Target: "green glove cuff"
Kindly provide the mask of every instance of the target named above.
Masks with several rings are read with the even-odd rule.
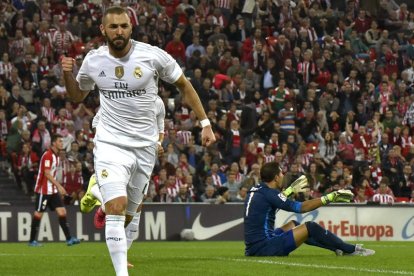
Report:
[[[323,205],[326,205],[330,203],[329,198],[328,200],[328,196],[323,196],[320,198]]]
[[[283,193],[286,197],[290,197],[293,193],[293,189],[292,187],[288,187],[287,189],[282,192],[282,195]]]

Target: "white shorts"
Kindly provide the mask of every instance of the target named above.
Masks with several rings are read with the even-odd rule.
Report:
[[[126,196],[128,200],[127,211],[127,215],[135,215],[138,205],[140,205],[147,190],[150,178],[155,162],[157,148],[156,144],[150,146],[139,148],[129,148],[115,145],[103,142],[96,141],[94,150],[95,162],[95,170],[98,184],[103,198],[104,204],[114,198]]]

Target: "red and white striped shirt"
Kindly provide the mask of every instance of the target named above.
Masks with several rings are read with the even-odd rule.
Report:
[[[61,32],[63,31],[56,31],[53,35],[52,39],[55,49],[60,55],[61,52],[62,54],[64,50],[69,48],[69,45],[75,40],[71,32],[67,31]]]
[[[217,188],[222,186],[221,177],[217,174],[212,174],[213,183],[216,188],[217,186]]]
[[[243,181],[245,177],[244,174],[243,174],[239,172],[237,173],[236,174],[236,182],[242,182]]]
[[[43,106],[41,108],[41,112],[44,117],[46,118],[49,123],[52,123],[54,121],[55,117],[55,109],[51,107],[48,108]]]
[[[192,133],[189,131],[181,131],[181,130],[177,132],[177,136],[179,140],[182,144],[187,145],[190,141]]]
[[[39,171],[36,182],[35,192],[45,195],[49,195],[58,193],[58,190],[56,186],[46,178],[45,173],[46,170],[50,170],[50,173],[54,179],[57,172],[57,168],[59,164],[59,158],[50,148],[42,155],[40,163]]]
[[[215,1],[216,3],[216,7],[221,8],[230,9],[231,7],[231,0],[217,0]]]
[[[264,158],[264,163],[268,163],[273,161],[275,160],[275,156],[271,154],[266,154],[262,157]]]
[[[311,43],[318,40],[318,37],[316,32],[314,28],[313,27],[305,28],[302,27],[301,30],[306,30]]]
[[[169,196],[172,200],[173,199],[177,196],[178,192],[178,188],[175,184],[174,186],[168,186],[167,188],[167,192],[168,198]]]
[[[0,61],[0,76],[3,76],[4,79],[6,79],[10,78],[12,70],[14,67],[12,63],[10,62],[4,62]]]
[[[376,194],[372,197],[372,201],[377,202],[379,202],[381,204],[387,204],[394,203],[394,197],[388,194]]]
[[[311,80],[311,75],[314,75],[316,72],[316,68],[314,62],[304,61],[300,63],[299,62],[297,70],[299,74],[302,74],[304,84],[308,84]]]

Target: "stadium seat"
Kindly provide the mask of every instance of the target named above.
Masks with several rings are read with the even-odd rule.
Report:
[[[409,202],[409,198],[407,197],[395,197],[395,202],[397,202],[404,203]]]

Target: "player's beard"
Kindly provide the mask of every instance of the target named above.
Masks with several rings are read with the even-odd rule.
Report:
[[[124,50],[127,46],[129,41],[129,36],[128,38],[120,37],[116,37],[113,39],[111,39],[107,36],[105,36],[107,42],[110,48],[111,48],[116,51],[120,51]]]

